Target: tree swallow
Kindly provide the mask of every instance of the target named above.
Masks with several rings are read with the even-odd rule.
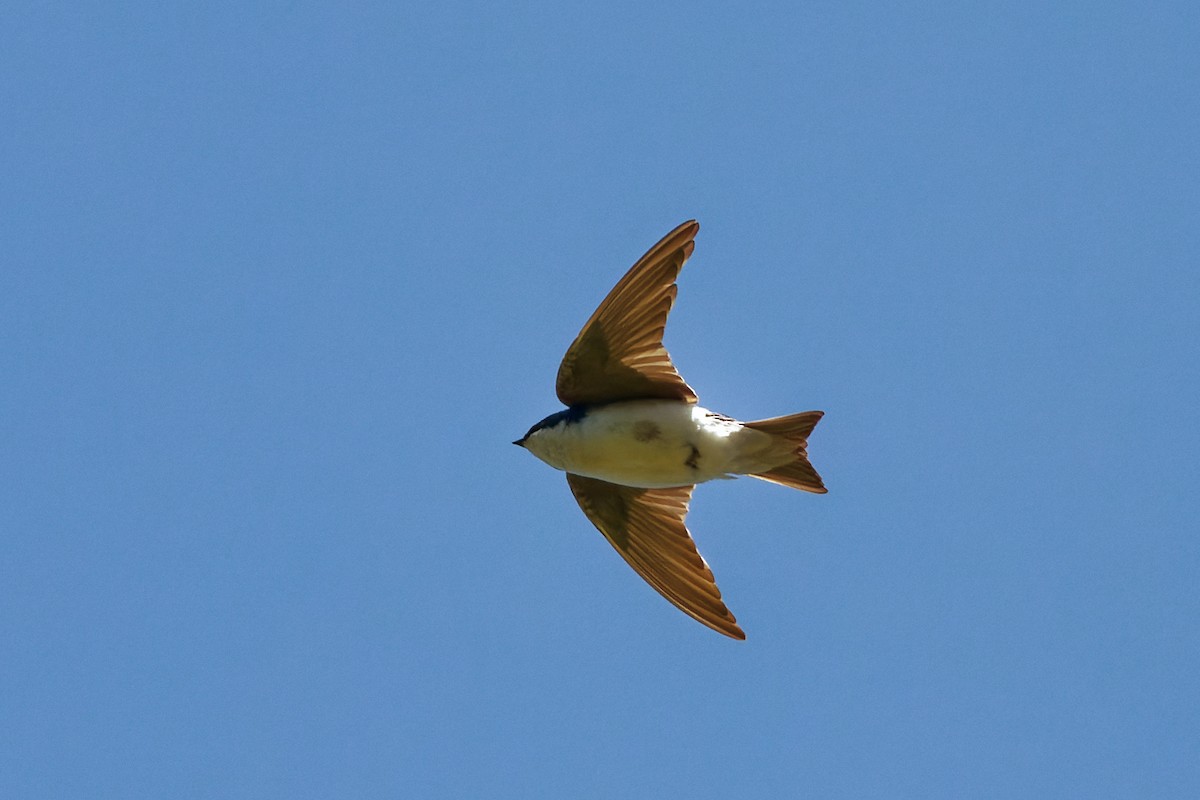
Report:
[[[699,554],[684,522],[695,484],[743,475],[814,493],[827,491],[806,455],[807,438],[824,413],[813,411],[744,423],[697,406],[697,395],[678,374],[662,342],[666,321],[677,293],[676,278],[692,251],[699,224],[691,220],[677,227],[639,259],[597,308],[566,353],[558,372],[555,393],[567,408],[540,420],[516,443],[549,465],[566,472],[569,486],[585,515],[644,580],[682,611],[707,626],[736,640],[746,636],[723,601],[707,563]]]

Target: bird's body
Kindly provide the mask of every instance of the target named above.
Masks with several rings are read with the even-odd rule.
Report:
[[[807,438],[823,414],[815,411],[743,423],[700,407],[695,393],[676,371],[661,341],[666,319],[676,295],[675,278],[693,250],[698,224],[693,220],[676,228],[636,262],[595,311],[562,359],[555,391],[567,408],[542,419],[517,442],[547,464],[566,472],[569,486],[582,510],[625,560],[664,597],[693,618],[731,638],[746,638],[721,598],[710,569],[696,549],[684,522],[694,485],[741,474],[814,493],[825,493],[825,486],[807,459]]]
[[[673,400],[635,400],[569,410],[560,423],[540,429],[545,432],[530,439],[526,446],[537,457],[557,469],[626,486],[642,488],[663,488],[695,485],[707,481],[766,470],[792,459],[792,449],[764,432],[748,428],[737,421],[695,405]]]

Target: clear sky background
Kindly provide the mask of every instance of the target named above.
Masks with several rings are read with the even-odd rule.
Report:
[[[158,3],[8,3],[0,34],[0,796],[15,798],[1200,797],[1200,344],[1200,12],[1194,2],[695,4],[219,3],[169,10]],[[508,443],[557,406],[552,383],[563,351],[612,284],[661,235],[693,216],[702,226],[666,337],[673,357],[706,406],[745,419],[823,408],[809,451],[831,492],[818,497],[750,480],[701,485],[692,503],[691,528],[749,639],[735,643],[687,619],[630,571],[578,510],[561,475]]]

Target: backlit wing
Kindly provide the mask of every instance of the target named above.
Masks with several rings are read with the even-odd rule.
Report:
[[[675,281],[683,265],[694,249],[694,238],[699,228],[698,222],[690,221],[679,226],[648,251],[613,288],[585,325],[565,355],[557,376],[556,391],[560,400],[567,406],[594,404],[633,399],[672,399],[695,404],[697,396],[676,371],[662,342],[666,321],[677,292]]]
[[[662,489],[642,489],[624,486],[568,473],[568,483],[582,510],[618,552],[640,576],[678,608],[706,626],[735,639],[745,639],[745,635],[722,600],[711,570],[698,552],[684,522],[693,486]]]

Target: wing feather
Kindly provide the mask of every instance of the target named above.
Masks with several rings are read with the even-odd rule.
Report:
[[[624,486],[568,473],[568,483],[578,503],[590,520],[634,570],[655,589],[678,608],[703,624],[731,638],[744,639],[745,635],[722,600],[712,572],[698,552],[684,522],[693,486],[658,489],[643,489]]]
[[[676,228],[640,258],[610,292],[586,323],[564,357],[557,376],[556,391],[560,400],[567,406],[596,404],[635,399],[673,399],[695,404],[697,397],[676,370],[662,342],[666,321],[677,293],[675,282],[683,265],[694,249],[694,238],[700,226],[695,221],[689,221]]]

